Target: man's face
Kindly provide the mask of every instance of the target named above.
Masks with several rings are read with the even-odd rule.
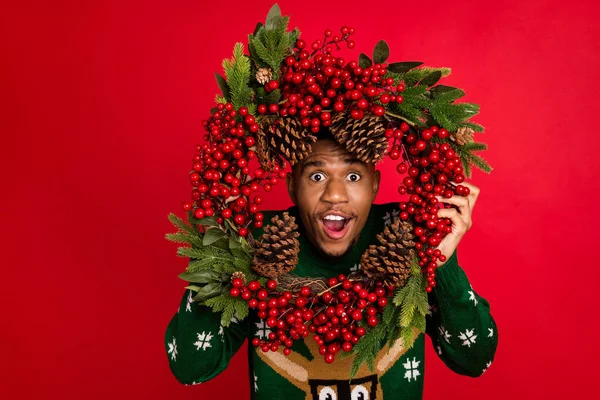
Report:
[[[356,242],[367,220],[371,205],[375,199],[379,186],[380,173],[371,164],[367,165],[361,162],[332,140],[319,140],[312,145],[312,152],[306,159],[294,166],[292,173],[287,176],[288,191],[293,202],[298,206],[300,215],[308,237],[313,244],[328,256],[337,257],[344,255]]]

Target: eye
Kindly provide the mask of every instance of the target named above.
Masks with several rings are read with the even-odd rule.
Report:
[[[322,388],[319,392],[319,400],[337,400],[337,395],[335,391],[330,387],[326,387]]]
[[[361,176],[359,174],[355,173],[351,173],[348,175],[348,179],[353,182],[356,182],[360,180],[361,178]]]
[[[325,175],[324,174],[320,172],[317,172],[310,175],[309,178],[310,179],[315,182],[319,182],[325,179]]]
[[[360,385],[358,385],[353,388],[351,395],[351,400],[368,400],[369,398],[369,394],[367,390],[364,386]]]

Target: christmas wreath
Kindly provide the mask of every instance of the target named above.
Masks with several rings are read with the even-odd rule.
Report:
[[[264,351],[279,351],[289,355],[293,342],[312,334],[326,362],[333,362],[337,353],[355,354],[351,375],[366,361],[371,365],[381,346],[402,337],[406,348],[412,346],[418,332],[424,331],[428,305],[427,293],[434,287],[436,262],[447,259],[436,247],[451,228],[451,219],[436,217],[439,207],[452,207],[438,201],[435,196],[467,196],[470,189],[461,184],[475,167],[490,173],[491,166],[475,152],[487,149],[485,144],[474,141],[474,132],[482,132],[484,127],[469,120],[480,111],[477,104],[455,102],[465,94],[461,89],[437,83],[451,72],[448,68],[423,67],[421,62],[388,62],[389,48],[385,41],[378,42],[371,57],[361,53],[357,61],[347,61],[333,54],[344,45],[353,49],[354,28],[343,26],[338,34],[326,29],[324,37],[307,46],[297,29],[288,32],[289,17],[282,16],[276,4],[248,38],[248,55],[242,42],[235,45],[232,58],[223,60],[224,76],[215,74],[221,91],[209,118],[203,122],[204,142],[196,146],[189,177],[192,188],[191,200],[183,203],[187,221],[170,213],[169,218],[179,231],[167,235],[167,239],[184,245],[176,252],[190,261],[180,278],[191,283],[186,287],[195,293],[194,300],[222,314],[222,324],[227,327],[234,316],[241,321],[253,309],[272,331],[267,340],[252,339],[252,344]],[[286,169],[307,157],[322,128],[327,127],[339,143],[364,163],[376,163],[387,157],[398,162],[397,171],[401,176],[398,193],[409,198],[399,203],[400,215],[377,236],[378,244],[370,246],[362,256],[359,271],[329,279],[294,276],[299,250],[297,224],[286,212],[266,223],[261,208],[263,194],[285,177]],[[261,238],[252,238],[251,228],[264,228]]]

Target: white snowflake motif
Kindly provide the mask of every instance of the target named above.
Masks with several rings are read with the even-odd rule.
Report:
[[[442,350],[440,345],[437,345],[436,347],[439,355],[442,355]]]
[[[477,335],[474,334],[474,329],[468,330],[467,328],[464,333],[460,333],[459,338],[463,341],[461,345],[466,346],[470,347],[471,344],[476,342]]]
[[[197,348],[197,350],[203,349],[202,350],[204,351],[211,346],[210,342],[213,337],[211,333],[209,332],[207,333],[203,331],[202,333],[198,333],[197,336],[197,341],[193,343]]]
[[[438,310],[438,308],[433,304],[429,304],[428,307],[429,310],[432,314],[437,312]]]
[[[254,390],[255,392],[258,391],[258,386],[257,381],[258,379],[255,373],[253,373],[254,377]]]
[[[221,324],[219,328],[218,335],[220,335],[221,336],[221,340],[224,341],[224,326],[222,325]]]
[[[486,372],[489,367],[490,367],[492,363],[491,361],[486,363],[486,368],[483,369],[482,374]]]
[[[438,327],[439,332],[447,343],[450,343],[450,337],[452,337],[452,335],[445,329],[443,325],[440,325],[439,329]]]
[[[489,333],[488,336],[489,337],[493,337],[494,332],[493,328],[488,328]]]
[[[358,271],[360,264],[356,263],[358,264],[354,264],[354,266],[350,268],[350,271],[353,272]]]
[[[267,339],[269,334],[271,332],[266,325],[264,320],[261,319],[260,322],[256,323],[257,330],[256,332],[256,336],[260,339]]]
[[[190,384],[186,384],[183,386],[193,386],[198,385],[202,383],[201,381],[196,381],[198,382],[193,382]]]
[[[475,296],[474,292],[472,290],[467,292],[470,294],[469,300],[472,300],[473,301],[475,306],[477,306],[478,302],[478,301]]]
[[[173,361],[176,361],[177,353],[178,355],[177,348],[176,339],[177,338],[173,337],[172,342],[168,343],[168,354],[170,354]]]
[[[392,220],[398,217],[400,212],[398,211],[400,210],[393,210],[391,213],[391,215],[388,211],[383,218],[384,222],[384,225],[390,225],[392,222]]]
[[[412,378],[416,381],[417,377],[421,375],[418,369],[420,362],[421,361],[416,361],[416,357],[413,357],[413,360],[407,360],[407,362],[402,364],[406,371],[405,370],[404,378],[405,378],[410,382]]]
[[[187,301],[185,309],[186,312],[190,312],[192,311],[192,307],[191,306],[193,302],[192,293],[193,292],[189,291],[187,299]]]

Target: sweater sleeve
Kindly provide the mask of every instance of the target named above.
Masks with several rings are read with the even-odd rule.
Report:
[[[460,374],[475,377],[482,375],[492,363],[497,345],[497,331],[495,322],[490,313],[490,306],[487,300],[477,294],[471,286],[464,272],[458,263],[456,250],[445,264],[436,269],[436,286],[429,296],[431,315],[427,317],[426,332],[431,337],[436,353],[450,369]]]
[[[185,384],[197,384],[212,379],[224,370],[232,357],[242,345],[247,336],[248,328],[248,317],[240,322],[234,318],[228,327],[222,327],[220,314],[214,312],[208,307],[200,305],[192,301],[192,291],[186,290],[177,313],[173,317],[168,325],[164,339],[171,370],[178,381]]]

